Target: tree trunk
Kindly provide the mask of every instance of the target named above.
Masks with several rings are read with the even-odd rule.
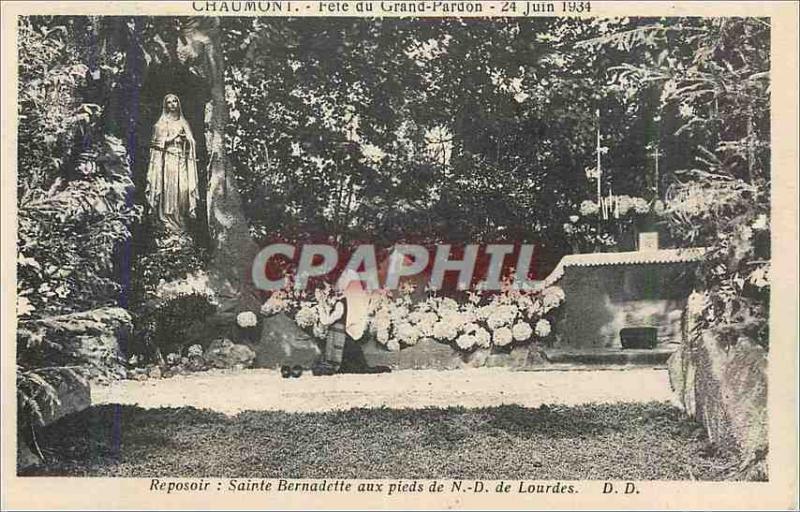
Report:
[[[210,115],[207,121],[207,145],[209,156],[207,200],[209,229],[212,243],[212,257],[208,268],[211,285],[219,299],[221,316],[226,319],[244,310],[257,311],[261,302],[252,283],[251,268],[258,249],[251,237],[248,223],[243,213],[241,198],[237,191],[233,172],[229,172],[224,143],[225,128],[228,118],[228,111],[225,99],[224,64],[220,38],[220,19],[215,17],[195,17],[187,20],[182,27],[182,48],[200,63],[208,81],[211,96]]]

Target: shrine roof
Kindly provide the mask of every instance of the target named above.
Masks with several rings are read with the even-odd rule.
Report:
[[[576,254],[564,256],[556,267],[544,281],[544,286],[550,286],[559,280],[563,275],[567,267],[578,267],[620,265],[665,264],[691,262],[701,260],[706,252],[706,248],[683,248],[681,249],[666,249],[620,252]]]

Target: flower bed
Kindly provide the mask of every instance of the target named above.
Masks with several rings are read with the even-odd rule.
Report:
[[[551,323],[556,309],[564,300],[564,292],[555,286],[537,290],[519,290],[507,283],[500,292],[492,294],[466,293],[463,301],[431,293],[425,300],[414,300],[412,287],[402,288],[397,294],[381,291],[372,292],[368,312],[368,332],[377,343],[392,352],[415,345],[421,340],[429,338],[448,345],[461,352],[467,353],[480,349],[504,352],[509,351],[515,346],[526,345],[532,342],[550,342],[552,332]],[[324,286],[311,292],[293,290],[291,283],[287,287],[272,294],[262,308],[262,314],[269,315],[282,313],[294,319],[297,325],[317,338],[324,339],[327,329],[324,321],[336,302],[341,299],[341,294],[332,287]]]

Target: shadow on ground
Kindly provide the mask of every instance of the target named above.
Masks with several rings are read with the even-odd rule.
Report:
[[[511,405],[474,409],[457,408],[412,410],[366,409],[320,413],[249,411],[233,416],[191,408],[144,409],[132,406],[109,405],[94,407],[65,418],[43,430],[38,437],[48,463],[19,473],[23,475],[156,477],[365,478],[542,479],[725,480],[734,462],[733,455],[721,453],[708,444],[701,426],[682,417],[680,411],[664,403],[525,408]]]

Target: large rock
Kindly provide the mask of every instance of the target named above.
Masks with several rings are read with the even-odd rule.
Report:
[[[61,381],[56,387],[58,393],[59,401],[52,410],[43,413],[44,425],[48,425],[69,414],[81,411],[87,408],[91,405],[91,396],[90,385],[88,381],[71,378]]]
[[[767,354],[764,349],[742,338],[733,346],[724,349],[716,333],[710,329],[695,335],[687,335],[681,347],[669,360],[669,376],[677,404],[704,425],[711,442],[739,453],[741,462],[737,476],[749,480],[762,480],[767,478],[766,460],[768,448],[767,411]]]
[[[261,368],[274,368],[284,365],[299,365],[310,368],[321,356],[321,351],[319,346],[313,338],[297,326],[294,320],[283,314],[277,314],[269,317],[263,318],[261,334],[259,341],[251,346],[255,352],[255,366]]]
[[[233,368],[238,366],[245,367],[250,367],[256,357],[255,352],[245,345],[235,344],[231,341],[226,339],[212,341],[204,355],[205,361],[208,366],[216,368]]]
[[[55,386],[59,400],[52,408],[43,410],[42,417],[43,424],[38,426],[47,426],[70,414],[82,411],[91,405],[91,389],[88,381],[72,378],[62,380]],[[17,439],[17,466],[18,470],[39,464],[43,462],[33,452],[29,443],[30,437],[28,432],[19,432]]]

